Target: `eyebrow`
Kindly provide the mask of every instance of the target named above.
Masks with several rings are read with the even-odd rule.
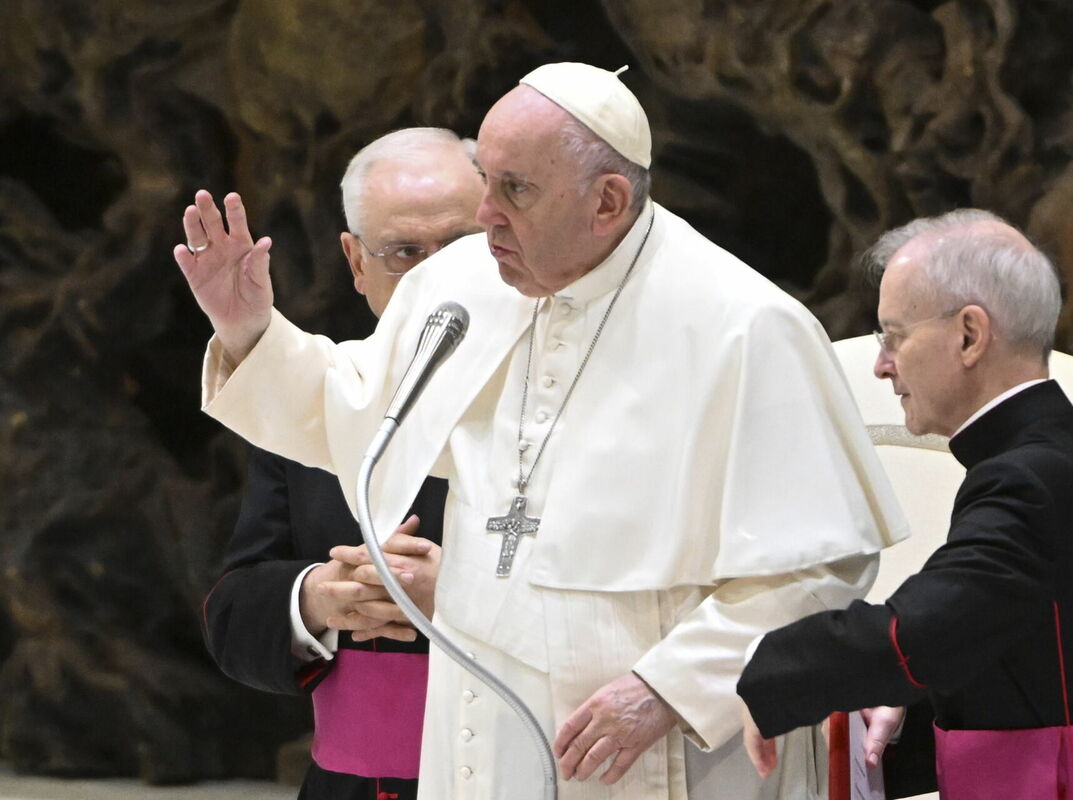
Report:
[[[889,317],[885,318],[879,317],[878,314],[875,319],[877,324],[882,327],[887,325],[897,327],[903,324],[896,320]]]
[[[539,186],[534,181],[522,175],[511,170],[507,170],[497,176],[497,179],[503,179],[505,178],[515,180],[533,186]],[[477,159],[473,157],[472,162],[475,168],[487,177],[488,173],[481,165]]]

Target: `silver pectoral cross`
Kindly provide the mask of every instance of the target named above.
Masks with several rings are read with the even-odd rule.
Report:
[[[513,561],[517,548],[518,538],[522,535],[535,536],[539,527],[540,518],[525,516],[528,499],[523,495],[519,495],[513,500],[508,515],[489,518],[486,528],[489,532],[497,532],[503,534],[500,556],[496,572],[497,577],[506,577],[510,575]]]

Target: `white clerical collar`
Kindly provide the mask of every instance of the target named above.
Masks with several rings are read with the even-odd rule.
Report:
[[[577,305],[584,305],[617,289],[634,259],[649,227],[649,220],[654,212],[653,203],[648,199],[633,226],[619,244],[605,260],[580,278],[552,295],[557,299],[566,300]],[[644,247],[653,248],[651,237]]]
[[[1000,394],[985,404],[969,417],[954,433],[951,438],[957,435],[986,413],[1011,397],[1032,386],[1043,382],[1048,379],[1034,379],[1017,385]]]

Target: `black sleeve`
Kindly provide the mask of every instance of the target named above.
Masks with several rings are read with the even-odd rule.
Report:
[[[818,724],[834,711],[850,711],[878,705],[905,705],[922,697],[923,691],[909,684],[894,654],[888,636],[891,614],[887,607],[855,601],[847,609],[814,614],[765,635],[744,670],[737,688],[763,735],[769,738],[804,726]]]
[[[765,635],[737,685],[762,733],[768,737],[822,721],[829,713],[883,705],[907,705],[921,699],[925,688],[949,693],[970,682],[976,674],[1031,631],[1025,620],[1047,620],[1053,546],[1046,538],[1054,528],[1054,519],[1040,519],[1052,505],[1045,489],[1030,471],[1003,465],[973,470],[959,491],[949,541],[935,552],[919,573],[907,579],[883,606],[856,601],[846,609],[815,614]]]
[[[294,694],[302,693],[295,675],[304,664],[292,656],[289,617],[291,591],[297,575],[315,561],[297,558],[292,530],[286,459],[255,449],[249,461],[248,482],[239,517],[228,551],[224,573],[203,604],[203,625],[208,649],[224,673],[242,683],[261,690]]]
[[[1033,470],[1007,463],[997,463],[972,469],[958,493],[955,516],[947,542],[931,556],[919,573],[908,578],[887,602],[899,619],[897,638],[914,678],[936,692],[951,693],[970,683],[980,671],[1051,620],[1051,602],[1055,600],[1054,568],[1056,555],[1054,499]]]

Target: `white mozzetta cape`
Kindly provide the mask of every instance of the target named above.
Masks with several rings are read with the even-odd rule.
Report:
[[[656,214],[651,234],[556,432],[554,462],[540,466],[542,523],[522,573],[542,593],[549,641],[495,623],[499,605],[456,601],[469,591],[453,569],[450,550],[457,537],[487,537],[482,519],[506,512],[506,504],[477,514],[450,498],[437,610],[450,625],[550,675],[557,724],[600,685],[633,667],[673,705],[703,748],[719,747],[741,727],[733,681],[754,628],[774,627],[824,606],[817,598],[779,601],[790,575],[859,554],[872,554],[906,535],[905,524],[829,344],[819,324],[798,302],[663,208],[649,204],[638,223],[601,270],[632,259],[651,213]],[[496,481],[486,463],[458,463],[450,442],[455,426],[495,415],[505,368],[529,327],[534,302],[502,283],[482,236],[452,244],[403,279],[373,337],[340,345],[300,332],[277,313],[259,343],[232,374],[213,343],[206,357],[204,400],[206,411],[256,445],[337,473],[351,506],[359,462],[409,361],[428,313],[446,299],[470,310],[470,329],[400,429],[373,477],[374,516],[382,540],[401,519],[426,474],[485,470]],[[760,592],[770,598],[759,619],[729,622],[724,608]],[[595,657],[577,652],[578,634],[590,640]],[[651,759],[668,758],[666,749],[653,748]]]

